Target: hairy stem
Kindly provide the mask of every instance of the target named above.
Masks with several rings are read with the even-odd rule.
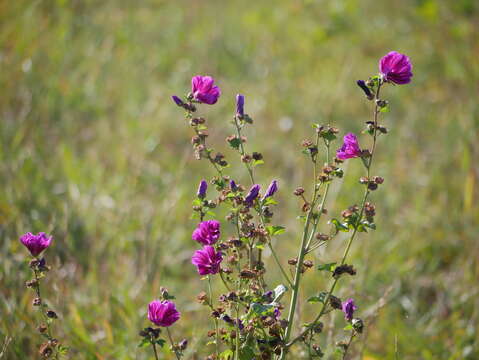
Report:
[[[177,359],[180,360],[180,356],[176,348],[170,332],[168,327],[166,327],[167,334],[173,350]]]

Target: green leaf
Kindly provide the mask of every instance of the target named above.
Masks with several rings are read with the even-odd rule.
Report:
[[[385,106],[380,108],[380,112],[384,113],[388,113],[390,110],[389,104],[388,104]]]
[[[145,337],[145,338],[142,339],[138,345],[139,348],[142,348],[147,346],[151,344],[151,343],[149,339]]]
[[[264,250],[264,248],[265,248],[263,243],[256,243],[255,246],[255,248],[262,250]]]
[[[227,360],[229,360],[233,358],[234,354],[233,350],[229,349],[226,350],[219,354],[220,359]]]
[[[252,163],[252,167],[256,167],[256,166],[264,164],[264,161],[262,160],[253,160]]]
[[[349,230],[348,226],[342,223],[337,219],[334,218],[330,220],[330,224],[331,222],[335,227],[337,232],[338,231],[348,232]]]
[[[239,357],[240,360],[248,360],[255,359],[255,353],[252,347],[246,345],[241,347]]]
[[[266,316],[270,315],[274,313],[274,305],[268,304],[253,303],[248,314],[249,315],[255,315],[255,317],[262,316]]]
[[[276,201],[270,196],[271,197],[268,197],[264,200],[262,205],[265,206],[272,205],[276,205],[279,203]]]
[[[352,324],[349,324],[343,328],[343,330],[348,331],[353,330],[353,328]]]
[[[317,270],[322,271],[324,271],[333,272],[336,266],[336,262],[332,262],[334,263],[329,263],[318,265]]]
[[[285,232],[285,228],[281,226],[267,226],[266,229],[269,235],[270,234],[272,236],[279,235]]]
[[[327,292],[321,292],[316,296],[310,297],[307,301],[311,303],[316,303],[321,302],[319,303],[324,303],[325,300],[328,294]]]
[[[229,145],[234,149],[238,150],[241,143],[241,140],[237,137],[234,138],[228,141]]]
[[[161,347],[163,347],[166,342],[164,339],[158,339],[157,341],[156,339],[156,344],[157,344]]]

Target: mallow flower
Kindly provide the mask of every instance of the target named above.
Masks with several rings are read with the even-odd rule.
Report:
[[[338,159],[343,160],[359,157],[361,155],[361,151],[356,135],[352,133],[347,133],[343,138],[343,142],[344,142],[341,148],[337,150],[337,154],[336,155]]]
[[[244,95],[240,94],[237,94],[236,99],[236,115],[240,117],[240,118],[244,116],[244,102],[245,98]]]
[[[192,264],[196,266],[199,274],[202,275],[212,275],[218,273],[220,269],[220,265],[223,259],[221,252],[216,252],[213,246],[207,245],[200,250],[196,250],[191,260]]]
[[[412,65],[409,57],[403,54],[399,53],[395,51],[391,51],[379,60],[379,68],[381,75],[386,82],[391,82],[397,84],[406,84],[410,82],[413,75],[412,72]]]
[[[47,236],[43,231],[35,235],[29,232],[20,237],[21,242],[30,252],[32,256],[36,257],[43,251],[50,246],[52,240],[52,236]]]
[[[192,77],[192,91],[193,99],[202,103],[211,105],[216,103],[218,99],[221,94],[219,87],[214,85],[214,79],[209,76],[198,76],[200,75]]]
[[[207,182],[205,180],[201,180],[201,181],[198,188],[197,195],[198,198],[203,199],[205,198],[208,186]]]
[[[352,300],[351,298],[342,303],[342,310],[345,315],[345,319],[349,321],[351,321],[353,317],[355,309],[356,311],[357,309],[353,299]]]
[[[202,222],[198,224],[197,228],[193,231],[192,235],[192,239],[204,245],[213,245],[219,239],[220,235],[220,223],[216,220],[208,220]]]
[[[253,205],[254,200],[258,197],[261,186],[257,184],[254,184],[250,189],[244,200],[245,204],[250,207]]]
[[[153,300],[148,306],[148,319],[153,323],[158,326],[163,327],[168,327],[177,321],[180,317],[180,313],[173,302],[166,300],[162,301],[158,300]]]
[[[270,184],[266,191],[266,192],[263,197],[262,200],[266,200],[265,199],[274,195],[278,189],[278,187],[277,180],[273,180]]]

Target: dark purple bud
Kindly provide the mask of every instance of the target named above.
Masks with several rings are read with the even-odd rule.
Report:
[[[240,94],[237,94],[236,99],[236,113],[239,117],[243,117],[244,115],[244,95]]]
[[[263,200],[274,195],[278,189],[277,181],[275,180],[273,180],[269,186],[265,194],[262,199]]]
[[[256,184],[252,186],[249,192],[246,196],[245,198],[245,202],[247,206],[252,206],[255,199],[258,197],[260,189],[261,188],[260,185]]]
[[[359,80],[358,79],[357,84],[364,92],[367,98],[370,100],[374,98],[374,96],[371,91],[369,87],[366,84],[364,80]]]
[[[201,180],[201,181],[198,188],[197,194],[198,198],[203,199],[205,198],[207,190],[208,185],[206,181],[205,180]]]
[[[236,192],[238,189],[238,187],[234,180],[230,180],[230,189],[234,192]]]
[[[181,99],[181,98],[175,95],[174,96],[173,94],[172,99],[176,104],[177,105],[181,107],[183,107],[184,103]]]

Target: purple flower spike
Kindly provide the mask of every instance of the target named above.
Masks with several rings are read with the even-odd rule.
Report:
[[[337,158],[341,160],[345,160],[347,159],[359,157],[361,154],[361,149],[360,149],[356,135],[352,133],[349,133],[345,135],[343,139],[344,143],[341,148],[337,150]]]
[[[174,96],[173,94],[172,99],[176,104],[177,105],[181,107],[183,107],[184,103],[181,99],[181,98],[175,95]]]
[[[355,304],[353,299],[349,299],[344,302],[342,302],[342,310],[345,315],[345,319],[349,321],[351,321],[353,318],[354,311],[358,309],[357,308]]]
[[[219,239],[220,235],[220,223],[215,220],[208,220],[202,222],[198,224],[197,228],[193,231],[192,235],[192,239],[204,245],[213,245]]]
[[[223,259],[222,254],[215,251],[214,247],[207,245],[200,250],[196,250],[191,260],[192,264],[196,266],[199,274],[204,275],[214,274],[218,273],[220,269],[220,265]]]
[[[278,189],[277,180],[273,180],[267,189],[265,194],[262,199],[263,200],[264,200],[269,197],[273,196],[277,191]]]
[[[167,300],[163,301],[157,300],[153,300],[148,306],[148,319],[153,323],[158,326],[163,327],[168,327],[177,321],[180,317],[180,312],[178,312],[174,303]]]
[[[256,184],[252,186],[248,194],[246,195],[245,200],[244,199],[246,205],[250,207],[253,205],[254,200],[258,197],[260,189],[261,188],[260,185]]]
[[[244,116],[244,102],[245,98],[244,95],[240,94],[239,93],[236,97],[236,113],[240,118]]]
[[[238,189],[238,187],[234,180],[230,180],[230,189],[234,192],[236,192]]]
[[[399,53],[395,51],[391,51],[380,59],[379,66],[380,71],[381,75],[386,82],[391,82],[399,85],[402,84],[409,84],[413,75],[412,70],[412,65],[409,57],[403,54]]]
[[[50,246],[52,239],[52,237],[47,236],[43,231],[35,235],[29,232],[20,237],[21,242],[30,252],[32,256],[36,257],[44,250]]]
[[[200,75],[192,77],[192,90],[193,98],[197,101],[207,104],[212,105],[216,103],[218,99],[221,94],[220,88],[214,85],[214,79],[209,76],[198,76]]]
[[[208,186],[207,182],[205,180],[201,180],[201,181],[198,188],[197,195],[198,198],[203,199],[205,198]]]

